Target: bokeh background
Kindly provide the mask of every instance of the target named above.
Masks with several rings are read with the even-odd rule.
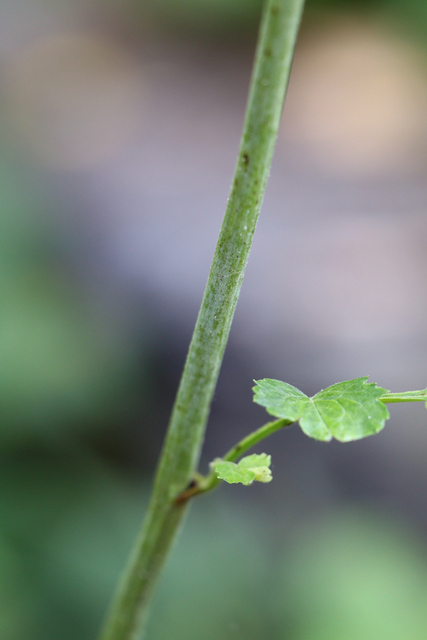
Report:
[[[261,4],[256,0],[0,0],[0,506],[0,636],[2,640],[93,640],[142,519],[150,484],[220,226],[236,158]],[[365,375],[392,391],[427,387],[427,215],[427,5],[424,0],[308,1],[273,168],[211,416],[201,467],[267,418],[251,401],[252,380],[264,377],[284,379],[310,394],[339,380]],[[159,588],[148,635],[151,640],[271,639],[276,640],[422,640],[427,630],[427,415],[423,406],[392,407],[392,418],[380,436],[347,445],[310,442],[295,426],[260,447],[273,455],[274,482],[258,487],[223,487],[215,494],[195,502]]]

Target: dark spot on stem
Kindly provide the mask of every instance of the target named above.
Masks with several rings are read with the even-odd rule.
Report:
[[[266,57],[271,57],[272,53],[272,52],[270,48],[266,48],[264,52]]]
[[[179,505],[185,502],[193,496],[198,493],[198,487],[197,483],[195,479],[192,479],[183,492],[179,495],[177,497],[175,500],[175,504]]]
[[[277,6],[273,6],[271,10],[271,13],[276,16],[279,12],[279,8]]]
[[[242,154],[242,160],[243,164],[248,165],[249,163],[249,157],[247,153],[246,152]]]

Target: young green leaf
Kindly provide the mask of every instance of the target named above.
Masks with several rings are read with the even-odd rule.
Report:
[[[265,379],[257,381],[254,389],[254,402],[266,408],[267,412],[278,418],[283,418],[299,422],[302,429],[306,435],[322,441],[329,441],[333,437],[342,442],[346,442],[359,439],[379,432],[384,426],[385,421],[389,418],[388,410],[380,399],[388,391],[372,383],[367,383],[368,376],[335,384],[320,392],[310,398],[292,385],[274,379]]]
[[[269,468],[271,463],[271,456],[264,454],[253,454],[243,458],[238,464],[217,458],[211,463],[211,467],[219,478],[229,483],[241,483],[245,485],[250,485],[255,481],[266,483],[272,480],[271,472]]]

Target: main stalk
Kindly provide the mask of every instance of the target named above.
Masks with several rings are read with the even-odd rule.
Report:
[[[242,282],[273,156],[304,0],[267,0],[263,12],[238,160],[229,200],[213,259],[203,299],[184,368],[157,471],[152,495],[144,525],[99,640],[137,640],[142,633],[152,592],[188,505],[188,501],[176,501],[177,497],[190,485],[197,468],[211,403]]]

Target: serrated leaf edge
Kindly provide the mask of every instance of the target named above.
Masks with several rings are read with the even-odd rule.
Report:
[[[380,432],[384,427],[386,421],[390,416],[384,404],[385,412],[381,426],[376,430],[358,437],[338,437],[331,432],[324,419],[321,412],[317,406],[316,397],[328,390],[336,386],[347,383],[355,383],[355,387],[360,382],[359,388],[363,385],[370,388],[374,387],[382,393],[373,399],[380,401],[381,397],[389,392],[375,383],[368,383],[369,376],[362,376],[360,377],[335,383],[311,396],[307,396],[304,392],[290,384],[276,379],[266,378],[259,380],[254,380],[255,384],[253,388],[254,396],[254,402],[264,407],[269,414],[277,418],[286,418],[294,420],[298,422],[303,432],[308,436],[318,440],[328,442],[332,440],[333,438],[341,442],[346,442],[358,440]],[[258,397],[264,391],[259,383],[266,382],[278,382],[297,391],[301,396],[309,400],[317,414],[327,434],[321,437],[314,436],[306,426],[301,415],[291,417],[282,415],[278,415],[278,412],[271,408],[271,403],[262,403],[258,402]],[[324,398],[324,401],[335,401],[342,407],[338,397],[336,398]],[[362,409],[364,404],[357,400],[354,400]],[[321,397],[318,401],[323,402]]]

